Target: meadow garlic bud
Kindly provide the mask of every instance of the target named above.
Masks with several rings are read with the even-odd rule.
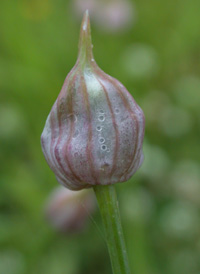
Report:
[[[143,160],[142,145],[145,125],[143,112],[123,85],[117,80],[103,72],[97,65],[93,57],[90,30],[90,25],[88,12],[86,10],[81,27],[78,60],[66,79],[59,95],[51,110],[46,122],[44,130],[41,137],[42,149],[48,164],[55,174],[60,183],[72,190],[77,190],[94,186],[95,185],[107,185],[127,181],[137,170],[140,166]]]

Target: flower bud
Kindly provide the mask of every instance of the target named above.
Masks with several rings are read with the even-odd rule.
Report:
[[[61,91],[48,116],[44,130],[41,137],[42,149],[48,164],[54,172],[59,182],[70,189],[75,190],[91,187],[95,185],[107,185],[127,181],[137,170],[140,166],[143,160],[142,145],[144,133],[144,117],[143,112],[123,85],[117,80],[103,72],[97,65],[93,57],[90,30],[89,16],[86,10],[83,20],[81,28],[78,60],[66,79]]]
[[[61,186],[54,189],[48,198],[45,207],[45,214],[47,219],[52,226],[57,230],[63,232],[78,232],[82,230],[85,226],[88,220],[89,215],[94,211],[95,207],[95,201],[94,196],[92,192],[88,190],[79,191],[79,192],[72,191]]]

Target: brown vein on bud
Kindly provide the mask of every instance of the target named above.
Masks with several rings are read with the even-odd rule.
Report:
[[[54,156],[54,154],[56,159],[56,155],[55,155],[53,150],[56,138],[55,131],[55,122],[54,119],[56,118],[52,116],[55,115],[54,110],[55,105],[54,105],[51,112],[50,117],[51,134],[51,138],[50,151],[51,157],[55,167],[56,172],[55,172],[57,177],[59,177],[61,181],[65,180],[64,177],[62,167],[61,168],[60,164],[57,159],[55,161]],[[59,174],[58,172],[59,170]],[[64,173],[65,175],[65,172]]]
[[[133,153],[131,158],[130,163],[127,169],[123,173],[120,177],[120,180],[129,170],[136,158],[136,154],[138,143],[138,134],[139,136],[138,127],[138,123],[137,118],[135,114],[132,110],[130,105],[127,99],[124,95],[123,93],[115,82],[117,81],[118,82],[117,80],[106,74],[98,67],[99,72],[103,80],[108,81],[108,76],[109,78],[109,79],[112,84],[116,89],[122,100],[125,107],[128,111],[135,122],[136,129],[132,131],[134,131],[134,136],[136,132],[136,140]]]
[[[128,173],[132,165],[137,159],[138,155],[137,150],[138,146],[139,134],[139,127],[137,118],[135,114],[132,110],[130,105],[129,102],[126,97],[121,90],[122,89],[119,89],[117,84],[115,83],[113,78],[111,78],[111,81],[114,86],[120,95],[123,100],[123,101],[125,105],[135,122],[135,125],[136,129],[134,131],[134,135],[136,132],[136,137],[134,149],[131,159],[129,167],[125,170],[124,174],[120,177],[120,179],[125,175],[126,177],[126,173]],[[137,107],[137,105],[135,102],[135,106]],[[115,81],[117,81],[116,79]]]
[[[66,153],[65,154],[64,156],[70,170],[73,175],[79,182],[83,182],[81,178],[74,172],[72,165],[68,157],[70,146],[73,134],[74,134],[74,119],[72,119],[72,121],[70,123],[70,130],[68,139],[64,150],[62,151]],[[72,91],[70,88],[69,91],[70,93],[68,94],[69,98],[68,96],[67,100],[68,105],[67,109],[69,109],[69,113],[73,113],[73,98]],[[72,82],[74,85],[75,79],[76,81],[77,74],[75,74]]]
[[[66,171],[61,162],[61,156],[60,158],[58,147],[60,143],[61,139],[62,131],[60,117],[61,119],[61,115],[58,114],[59,108],[60,99],[58,96],[56,103],[57,110],[56,113],[57,118],[58,122],[59,136],[57,139],[57,141],[53,152],[54,143],[51,144],[51,155],[55,155],[55,157],[57,161],[57,163],[56,164],[54,160],[54,163],[55,165],[60,172],[60,173],[65,175],[65,176],[70,178],[70,174]],[[69,79],[72,73],[72,71],[71,71],[66,78],[63,85],[62,89],[66,90],[68,85],[66,86],[65,86]],[[54,110],[51,114],[51,120],[52,125],[51,127],[53,135],[55,131],[54,119],[53,121],[52,113],[54,113]],[[53,140],[55,138],[52,138],[52,142]],[[58,166],[57,164],[58,162]]]
[[[105,94],[106,99],[111,113],[112,120],[112,124],[114,128],[115,134],[115,148],[113,158],[113,163],[112,168],[110,174],[110,178],[112,178],[112,176],[115,170],[116,166],[118,153],[119,149],[118,150],[119,144],[119,134],[114,113],[112,107],[108,94],[108,91],[107,93],[106,89],[100,79],[97,78],[97,79],[102,87]]]
[[[97,176],[95,175],[94,160],[92,153],[92,141],[93,137],[92,130],[92,123],[90,106],[89,101],[87,88],[85,82],[84,76],[80,69],[81,79],[81,85],[83,92],[83,99],[84,97],[85,106],[88,118],[88,128],[89,126],[88,133],[88,139],[87,143],[86,152],[88,160],[89,165],[90,167],[91,175],[94,180],[94,183],[99,184],[98,179],[97,181]]]
[[[143,114],[142,115],[142,121],[143,119],[142,124],[143,127],[141,139],[142,141],[140,141],[141,144],[140,144],[138,149],[134,161],[130,167],[127,173],[127,175],[128,175],[132,168],[132,165],[135,170],[136,171],[137,171],[139,163],[139,159],[138,157],[141,152],[142,147],[142,143],[144,137],[145,123],[145,118]],[[138,161],[137,166],[137,168],[135,168],[136,161]],[[140,109],[136,103],[136,108],[140,110],[141,111]],[[139,129],[138,131],[138,143],[139,141]],[[141,148],[140,146],[141,145]]]
[[[73,170],[72,166],[69,160],[68,155],[69,146],[72,138],[74,126],[74,121],[71,121],[70,124],[69,136],[66,143],[63,148],[63,151],[61,151],[66,162],[69,168],[70,172],[71,173],[67,172],[61,161],[61,156],[60,156],[58,147],[61,140],[62,132],[61,119],[61,115],[59,115],[59,109],[60,97],[57,102],[57,113],[59,128],[59,136],[54,152],[55,150],[55,155],[58,162],[66,176],[67,176],[72,179],[74,184],[75,184],[78,186],[77,180],[78,182],[82,181],[76,174]],[[66,108],[67,112],[72,113],[73,113],[72,94],[70,87],[74,82],[75,77],[76,79],[76,73],[71,80],[71,82],[69,79],[69,83],[67,88],[68,90],[67,98],[66,100],[67,104]]]
[[[53,159],[50,159],[49,154],[47,151],[44,138],[43,137],[42,135],[41,137],[41,141],[42,147],[44,154],[46,160],[49,166],[55,174],[57,174],[56,169],[56,165],[54,160],[51,154],[51,158]],[[63,178],[60,174],[56,176],[60,178],[59,179],[63,181],[64,180],[65,182],[64,176]],[[51,143],[50,145],[50,155],[51,153]],[[51,126],[51,130],[52,132],[52,128]]]
[[[129,167],[123,173],[120,177],[120,181],[124,174],[129,170],[132,165],[133,161],[135,161],[136,152],[138,144],[138,133],[137,135],[138,129],[138,123],[137,118],[131,108],[127,99],[118,87],[115,82],[118,81],[112,77],[108,75],[97,66],[93,66],[93,68],[100,77],[101,78],[105,81],[108,81],[108,78],[117,91],[122,100],[123,103],[125,107],[128,111],[135,122],[136,128],[136,130],[133,130],[133,132],[134,136],[136,131],[136,140],[133,153],[131,158]]]
[[[69,84],[69,79],[74,72],[77,65],[76,64],[72,70],[71,70],[66,78],[62,87],[61,92],[58,97],[53,107],[50,115],[51,131],[51,146],[50,153],[55,167],[54,170],[59,170],[59,173],[62,175],[58,175],[58,172],[55,172],[57,176],[61,181],[65,181],[66,182],[65,176],[69,178],[71,178],[70,174],[66,171],[61,162],[61,160],[58,149],[58,146],[60,142],[62,133],[61,130],[61,122],[59,118],[60,116],[58,113],[59,107],[59,103],[61,96],[63,90],[65,93]],[[53,114],[57,116],[59,133],[58,136],[54,151],[53,152],[54,143],[54,139],[56,139],[55,132],[55,125]],[[55,104],[57,107],[57,111],[55,111]],[[54,160],[54,156],[55,154],[56,161]]]
[[[138,116],[135,116],[136,120],[135,120],[137,123],[137,127],[136,132],[138,133],[136,137],[137,137],[136,142],[136,147],[135,156],[132,162],[132,163],[128,169],[126,173],[127,173],[127,176],[128,175],[131,170],[134,169],[135,169],[136,172],[137,170],[137,168],[135,168],[136,163],[138,167],[138,165],[137,161],[140,159],[137,157],[141,155],[139,155],[141,151],[139,136],[140,132],[139,127]],[[142,111],[137,104],[130,94],[128,94],[133,100],[135,104],[135,108],[141,112]],[[144,119],[145,119],[143,114],[142,113],[143,119],[143,124],[142,122],[143,130],[143,135],[144,137]],[[127,177],[126,175],[125,177],[126,180]],[[143,139],[143,137],[141,138]],[[142,145],[142,142],[141,143]]]

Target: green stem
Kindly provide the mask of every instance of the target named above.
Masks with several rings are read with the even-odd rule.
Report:
[[[112,266],[113,274],[130,274],[130,270],[129,268],[127,254],[123,234],[120,217],[117,198],[114,185],[104,186],[100,185],[94,187],[94,189],[98,202],[105,230],[107,244],[111,261]]]

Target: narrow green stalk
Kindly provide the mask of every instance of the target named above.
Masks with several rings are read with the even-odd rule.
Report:
[[[104,186],[101,185],[93,187],[98,201],[99,207],[104,225],[106,237],[107,244],[111,261],[112,266],[113,274],[130,274],[130,270],[129,268],[127,254],[123,234],[120,217],[117,198],[114,185],[110,186]]]

